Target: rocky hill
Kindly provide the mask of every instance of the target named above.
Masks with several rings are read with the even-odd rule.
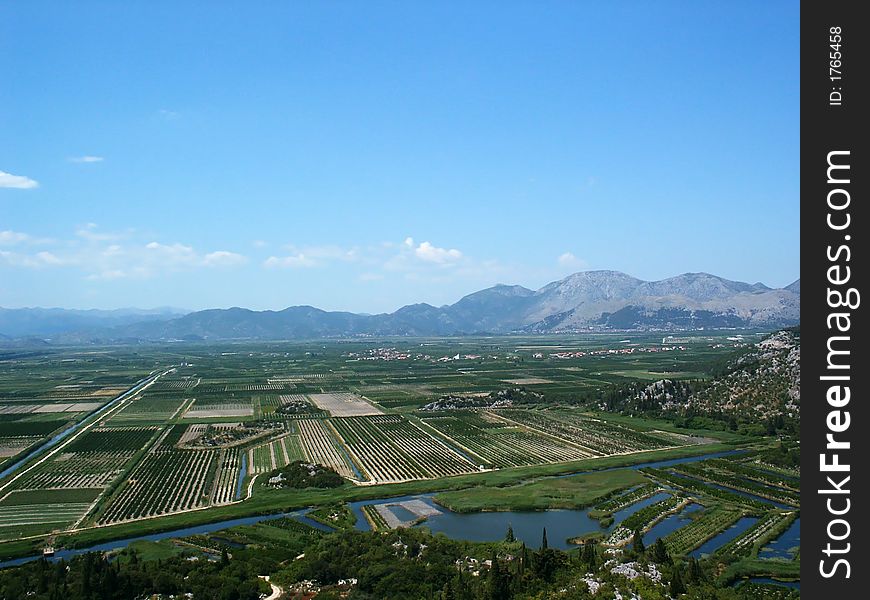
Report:
[[[33,335],[51,336],[62,343],[188,339],[303,339],[307,338],[394,335],[415,336],[521,332],[544,333],[603,330],[730,328],[752,327],[773,329],[798,324],[800,313],[800,280],[784,289],[772,289],[760,283],[746,284],[703,273],[688,273],[659,281],[645,281],[617,271],[588,271],[574,274],[549,284],[536,291],[520,286],[499,285],[467,295],[454,304],[437,307],[426,304],[407,305],[392,313],[372,315],[326,311],[310,306],[296,306],[278,311],[255,311],[239,308],[205,310],[182,315],[128,317],[121,323],[81,323],[74,320],[62,327],[50,327],[28,332]],[[0,334],[19,335],[23,330],[10,311],[10,318],[0,321]]]

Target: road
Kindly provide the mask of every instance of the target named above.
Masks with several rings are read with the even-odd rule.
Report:
[[[271,586],[272,592],[269,596],[263,600],[277,600],[283,593],[283,589],[276,585],[270,581],[270,576],[266,575],[265,576],[261,575],[259,577],[267,582]]]

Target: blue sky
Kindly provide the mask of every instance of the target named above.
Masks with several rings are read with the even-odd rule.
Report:
[[[2,3],[0,28],[0,218],[0,306],[281,308],[295,304],[368,312],[389,311],[411,302],[447,303],[499,281],[536,288],[580,269],[616,269],[649,280],[700,270],[735,279],[784,287],[799,274],[799,2],[508,2],[297,2],[213,3],[152,2]]]

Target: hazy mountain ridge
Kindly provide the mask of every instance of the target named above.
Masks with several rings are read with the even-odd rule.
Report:
[[[190,311],[167,307],[151,309],[128,308],[111,310],[89,309],[85,310],[54,308],[25,308],[9,309],[0,307],[0,332],[7,337],[18,337],[36,335],[49,336],[55,334],[91,328],[112,327],[142,322],[174,319]]]
[[[279,311],[256,311],[240,308],[202,310],[180,316],[150,315],[135,322],[84,326],[54,333],[59,342],[98,342],[128,340],[209,339],[290,339],[351,336],[414,335],[453,335],[479,333],[539,332],[543,333],[609,329],[680,329],[706,327],[782,327],[798,323],[800,315],[799,280],[784,289],[773,289],[759,283],[754,284],[732,281],[704,273],[688,273],[659,281],[644,281],[618,271],[588,271],[574,274],[549,284],[536,291],[521,286],[497,285],[468,295],[451,305],[437,307],[422,303],[405,306],[392,313],[371,315],[322,310],[311,306],[295,306]],[[17,335],[0,327],[0,333],[13,337]]]

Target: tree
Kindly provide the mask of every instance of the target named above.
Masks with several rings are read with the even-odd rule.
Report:
[[[494,551],[492,556],[491,563],[487,585],[487,596],[488,600],[507,600],[510,596],[509,591],[508,580],[501,571],[497,555]]]
[[[633,537],[633,548],[637,554],[642,554],[645,552],[645,546],[643,540],[643,536],[642,532],[639,528],[634,530]]]
[[[672,564],[672,559],[668,553],[663,541],[660,537],[656,542],[653,547],[653,558],[655,562],[662,564]]]
[[[511,524],[509,524],[506,534],[505,539],[505,541],[511,543],[516,541],[516,539]]]
[[[542,541],[541,546],[541,550],[547,550],[548,548],[547,532],[545,526],[543,529]]]
[[[682,579],[679,568],[675,568],[673,576],[670,583],[669,592],[671,596],[676,597],[686,592],[686,587]]]
[[[528,549],[523,541],[521,549],[519,565],[519,572],[522,573],[524,572],[529,563],[529,556]]]
[[[223,548],[221,552],[221,566],[224,567],[228,565],[229,563],[229,557],[226,548]]]
[[[582,560],[584,564],[586,564],[589,570],[594,570],[596,566],[596,555],[594,546],[592,542],[588,542],[583,546],[582,556]]]
[[[688,581],[691,583],[699,583],[703,578],[703,572],[698,562],[694,557],[690,557],[688,564]]]

